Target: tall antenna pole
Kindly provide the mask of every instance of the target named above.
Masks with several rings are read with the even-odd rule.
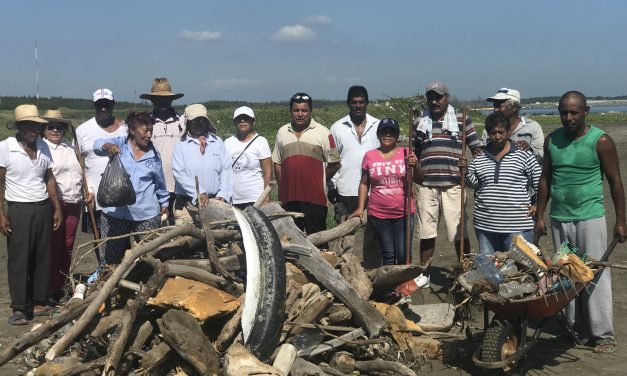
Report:
[[[37,103],[39,100],[39,78],[38,59],[38,48],[37,41],[35,38],[35,77],[36,91],[36,95]]]

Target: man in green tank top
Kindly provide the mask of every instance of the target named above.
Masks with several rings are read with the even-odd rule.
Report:
[[[614,206],[616,219],[613,234],[622,243],[626,241],[625,196],[620,174],[618,153],[613,140],[601,130],[585,122],[589,109],[585,95],[576,91],[569,91],[561,97],[558,109],[563,127],[552,132],[545,140],[543,167],[539,188],[535,230],[537,234],[546,234],[544,214],[550,197],[552,199],[550,215],[552,237],[556,248],[565,240],[588,253],[592,258],[599,259],[605,251],[607,242],[607,232],[602,181],[604,174],[608,182]],[[566,307],[567,319],[579,332],[587,337],[596,352],[614,352],[616,344],[613,327],[611,278],[609,269],[595,275],[595,281]]]

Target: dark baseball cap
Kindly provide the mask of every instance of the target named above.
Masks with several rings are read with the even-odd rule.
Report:
[[[385,118],[381,120],[380,121],[377,130],[377,134],[381,133],[384,129],[389,128],[395,130],[396,132],[400,134],[400,128],[399,124],[395,119],[391,118]]]

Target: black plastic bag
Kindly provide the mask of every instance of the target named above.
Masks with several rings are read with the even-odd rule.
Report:
[[[98,204],[102,207],[117,207],[131,205],[136,202],[136,194],[131,181],[130,176],[126,171],[122,163],[118,154],[114,155],[116,156],[111,157],[106,167],[98,188],[97,199]]]

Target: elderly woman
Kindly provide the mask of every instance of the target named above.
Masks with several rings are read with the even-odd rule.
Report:
[[[160,228],[162,215],[167,213],[169,194],[166,188],[161,158],[151,141],[154,120],[148,112],[133,112],[125,119],[129,132],[128,136],[106,139],[99,139],[94,142],[94,149],[97,154],[102,155],[107,154],[111,156],[119,153],[122,164],[130,176],[136,195],[136,202],[131,205],[103,208],[101,233],[103,238]],[[112,264],[119,264],[130,245],[127,238],[107,241],[100,249],[101,255],[101,263]]]
[[[531,196],[530,191],[537,191],[541,168],[530,150],[522,150],[507,137],[510,127],[509,119],[500,112],[489,114],[485,121],[485,128],[488,135],[488,141],[484,153],[476,157],[467,168],[466,179],[468,186],[475,189],[475,205],[473,215],[473,221],[481,254],[492,254],[496,251],[508,250],[515,235],[520,234],[529,242],[533,241],[534,215],[536,210],[535,197]],[[468,163],[465,158],[460,158],[459,163],[462,168]]]
[[[187,133],[175,144],[173,159],[173,172],[175,180],[175,220],[176,224],[185,223],[191,223],[192,219],[185,206],[189,202],[196,204],[199,200],[200,206],[205,206],[211,197],[226,202],[230,202],[232,194],[231,161],[228,153],[221,138],[210,133],[212,125],[208,118],[206,108],[200,104],[193,104],[185,108],[186,127]],[[197,197],[195,180],[197,176],[199,184],[199,197]]]
[[[253,204],[269,184],[272,177],[272,170],[271,153],[267,139],[259,134],[254,130],[255,116],[253,110],[245,105],[234,110],[233,118],[236,134],[225,140],[224,144],[230,156],[233,176],[233,194],[232,201],[233,205],[241,209]]]
[[[64,142],[64,137],[72,121],[62,118],[60,110],[48,110],[42,117],[49,121],[42,129],[42,138],[48,146],[52,160],[52,171],[57,183],[57,192],[62,204],[63,219],[59,228],[52,233],[52,246],[49,291],[51,300],[58,302],[63,298],[65,284],[67,280],[75,238],[80,216],[82,196],[82,172],[81,167],[73,147]]]
[[[419,164],[415,155],[406,148],[397,146],[397,140],[400,134],[400,128],[398,122],[390,117],[380,120],[377,130],[377,135],[380,144],[379,148],[368,151],[363,157],[361,179],[358,194],[358,207],[349,217],[362,217],[367,203],[368,213],[368,223],[372,224],[379,241],[384,265],[404,264],[406,259],[406,252],[405,239],[407,238],[405,229],[407,213],[410,209],[410,233],[413,233],[415,206],[413,199],[409,200],[410,208],[406,208],[407,200],[407,183],[406,172],[407,168],[413,168],[413,181],[420,184],[424,177],[424,173]],[[411,248],[411,236],[409,236]]]

